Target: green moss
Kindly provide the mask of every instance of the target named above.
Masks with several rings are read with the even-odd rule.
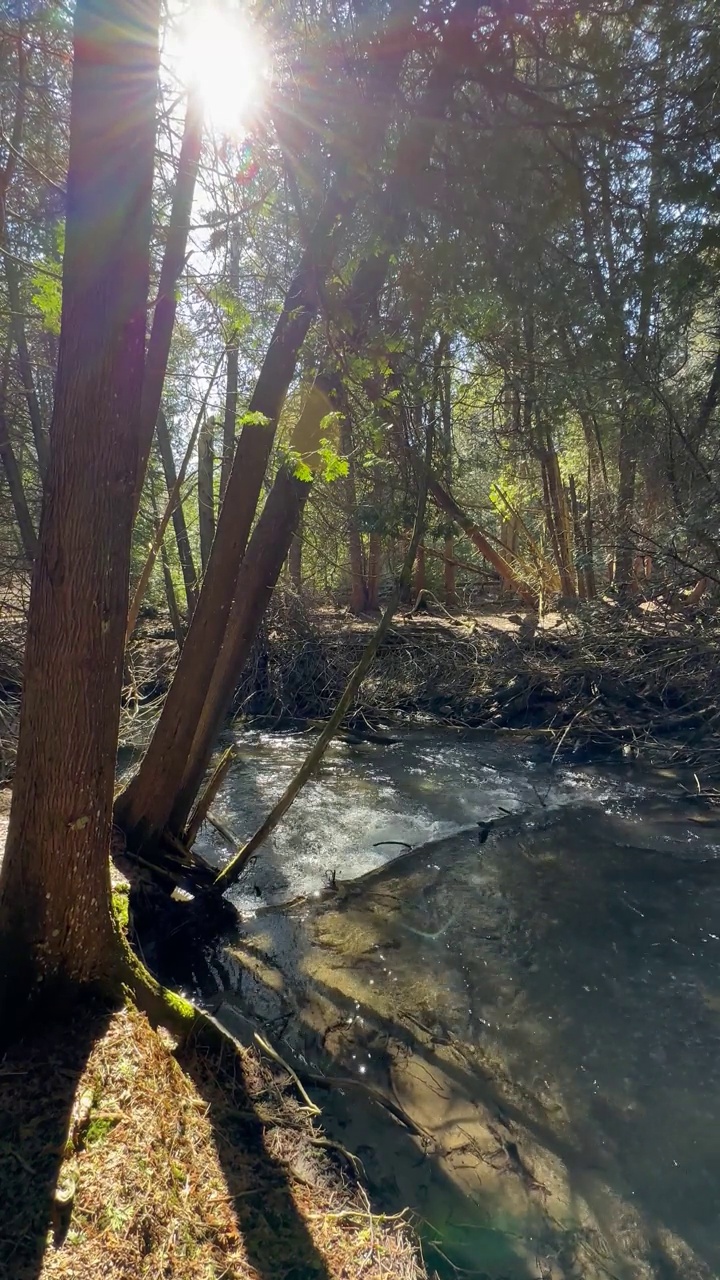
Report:
[[[118,1117],[95,1117],[90,1123],[85,1138],[85,1145],[90,1146],[98,1142],[102,1141],[118,1122]]]
[[[129,887],[126,885],[115,885],[112,890],[112,907],[115,918],[119,927],[123,933],[127,932],[129,920]]]
[[[122,952],[122,984],[124,989],[138,1008],[145,1012],[155,1025],[165,1025],[182,1035],[187,1034],[198,1020],[199,1013],[192,1005],[175,993],[161,986],[152,976],[133,952],[123,934],[121,938]]]

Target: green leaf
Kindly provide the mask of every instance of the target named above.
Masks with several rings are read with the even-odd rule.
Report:
[[[348,459],[339,455],[328,439],[324,438],[320,440],[318,452],[321,463],[320,473],[321,477],[326,483],[330,483],[348,474],[349,466]]]
[[[47,266],[43,265],[30,279],[33,290],[31,297],[33,303],[41,313],[46,331],[56,336],[60,333],[62,298],[62,281],[61,268],[58,261],[56,274]],[[64,224],[60,224],[55,230],[55,248],[58,260],[62,258],[64,252],[65,238]],[[52,258],[48,261],[52,263]]]
[[[271,426],[273,421],[261,412],[247,412],[238,418],[237,425],[241,427],[246,425],[267,426]]]

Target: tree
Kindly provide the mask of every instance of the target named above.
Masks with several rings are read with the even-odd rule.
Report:
[[[109,846],[128,591],[128,570],[139,447],[139,422],[145,355],[158,62],[159,0],[78,0],[75,21],[61,333],[49,462],[28,620],[23,708],[10,825],[0,881],[1,983],[5,1007],[68,985],[110,982],[118,953],[110,905]]]

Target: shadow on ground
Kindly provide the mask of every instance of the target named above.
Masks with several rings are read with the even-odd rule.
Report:
[[[104,1035],[113,1012],[108,1009],[90,1004],[66,1022],[41,1027],[16,1045],[0,1060],[0,1276],[15,1280],[34,1280],[41,1272],[46,1248],[56,1247],[66,1236],[72,1212],[72,1188],[58,1181],[65,1152],[71,1137],[73,1108],[79,1084],[95,1042]]]
[[[0,1061],[0,1277],[4,1280],[37,1280],[42,1274],[72,1276],[72,1280],[94,1280],[101,1257],[111,1275],[135,1274],[135,1270],[117,1269],[116,1253],[103,1254],[102,1226],[97,1224],[97,1251],[73,1254],[74,1238],[87,1233],[88,1217],[76,1215],[75,1194],[102,1203],[102,1189],[79,1185],[73,1174],[73,1149],[82,1148],[88,1132],[78,1133],[78,1118],[87,1102],[88,1078],[82,1079],[94,1048],[103,1040],[116,1011],[89,1003],[62,1022],[48,1024],[18,1044]],[[244,1075],[253,1068],[230,1049],[225,1053],[192,1042],[176,1051],[177,1060],[197,1091],[200,1108],[204,1106],[247,1263],[233,1275],[272,1280],[329,1280],[329,1271],[313,1240],[293,1195],[293,1144],[300,1136],[289,1129],[283,1151],[282,1115],[277,1115],[277,1098]],[[268,1149],[268,1110],[276,1112],[278,1157]],[[167,1275],[196,1276],[194,1266],[180,1262],[180,1271],[172,1261]],[[148,1254],[159,1247],[153,1223],[148,1223]],[[116,1118],[99,1113],[99,1125],[111,1125]],[[128,1148],[127,1161],[137,1159],[137,1149]],[[176,1115],[182,1124],[182,1109],[178,1101]],[[106,1176],[113,1179],[113,1168],[110,1160]],[[79,1180],[90,1176],[82,1165]],[[128,1266],[134,1266],[129,1248]]]

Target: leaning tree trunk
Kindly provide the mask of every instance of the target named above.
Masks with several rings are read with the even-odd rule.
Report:
[[[131,846],[138,847],[158,837],[168,821],[183,776],[223,642],[240,570],[284,400],[295,373],[299,352],[320,306],[320,291],[334,259],[338,239],[366,184],[365,171],[353,170],[348,162],[328,193],[292,278],[250,401],[246,421],[237,445],[201,595],[165,704],[140,770],[116,803],[116,818]],[[405,46],[399,32],[392,54],[372,69],[373,87],[383,106],[377,104],[364,140],[365,153],[374,156],[384,138],[389,112],[405,55]],[[410,17],[404,35],[409,36]]]
[[[320,304],[320,290],[334,257],[338,234],[354,209],[365,180],[362,174],[348,170],[330,191],[308,240],[276,327],[249,406],[250,421],[246,423],[239,440],[200,601],[156,730],[140,769],[116,804],[116,818],[131,846],[138,848],[157,839],[173,813],[186,808],[185,774],[199,754],[196,740],[202,720],[215,724],[216,702],[209,689],[217,683],[216,660],[222,649],[233,650],[226,638],[230,608],[239,591],[239,572],[273,442],[279,414],[295,370],[299,351]],[[398,144],[395,168],[386,185],[383,218],[384,240],[394,242],[404,228],[407,216],[402,198],[410,178],[423,170],[461,68],[475,8],[471,0],[458,0],[445,27],[441,55],[432,69],[418,115]],[[402,23],[397,24],[391,54],[376,64],[370,75],[375,110],[363,142],[366,155],[374,156],[385,134],[389,104],[394,96],[412,26],[412,5],[402,7]],[[387,273],[390,254],[375,255],[355,274],[363,280],[352,302],[365,315]],[[388,205],[389,198],[403,203],[401,218]],[[281,567],[290,545],[287,541],[280,562]]]
[[[239,372],[239,339],[237,325],[233,324],[227,345],[226,388],[223,427],[222,450],[219,491],[219,507],[222,504],[232,468],[235,446],[235,434],[237,429]],[[240,280],[240,246],[238,229],[234,226],[230,232],[228,285],[232,301],[236,303],[239,292]]]
[[[459,506],[451,494],[440,483],[432,472],[428,479],[429,492],[440,509],[444,511],[463,531],[483,557],[499,574],[503,582],[532,608],[536,607],[537,602],[532,592],[520,581],[515,572],[505,558],[495,550],[481,529]]]
[[[181,567],[185,592],[188,623],[191,619],[197,603],[197,575],[182,501],[179,496],[173,507],[172,518],[178,555]],[[157,444],[163,468],[169,499],[175,494],[180,492],[168,426],[162,408],[158,414],[157,431]]]
[[[10,826],[0,882],[0,993],[6,1006],[69,984],[110,980],[118,952],[110,908],[109,845],[128,594],[128,574],[138,452],[138,426],[145,348],[158,61],[159,0],[78,0],[76,8],[61,330],[50,456],[30,604],[23,704]]]
[[[177,285],[185,263],[193,202],[202,143],[203,109],[199,95],[192,90],[188,96],[176,181],[147,350],[142,393],[135,502],[136,510],[139,505],[142,485],[150,454],[154,431],[160,436],[165,428],[165,420],[160,413],[162,396],[177,308]],[[161,452],[168,446],[161,442]]]
[[[201,562],[202,572],[205,573],[210,557],[215,530],[214,481],[214,420],[206,418],[202,425],[198,440],[197,496]]]
[[[312,484],[295,476],[292,467],[285,465],[279,470],[252,535],[241,567],[223,644],[214,664],[212,678],[169,819],[170,831],[179,835],[183,831],[210,760],[217,735],[250,652],[294,535],[298,528]],[[290,442],[291,452],[301,455],[306,466],[314,473],[319,461],[318,453],[323,419],[331,408],[327,384],[319,378],[308,395]]]

